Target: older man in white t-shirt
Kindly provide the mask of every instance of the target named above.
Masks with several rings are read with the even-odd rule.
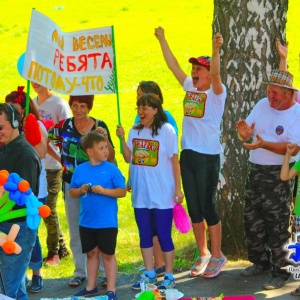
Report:
[[[287,143],[297,143],[300,147],[300,107],[293,99],[295,89],[292,84],[293,75],[287,71],[273,70],[267,83],[267,98],[260,99],[246,119],[238,121],[237,128],[240,140],[244,141],[243,146],[250,151],[250,168],[247,180],[244,213],[244,222],[249,260],[254,264],[243,270],[241,274],[245,276],[251,276],[268,272],[272,266],[271,278],[262,287],[268,290],[280,288],[286,284],[290,275],[283,267],[288,264],[286,257],[287,253],[283,250],[283,246],[287,243],[290,237],[290,208],[292,197],[293,181],[281,181],[280,172],[286,150]],[[295,162],[295,156],[291,156],[291,163]],[[298,154],[299,146],[293,154]],[[251,138],[253,139],[252,143],[247,142]],[[265,250],[269,248],[271,252]]]

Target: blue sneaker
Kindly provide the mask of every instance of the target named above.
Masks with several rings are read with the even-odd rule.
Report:
[[[161,284],[158,288],[159,290],[163,290],[170,289],[174,287],[175,287],[176,284],[174,279],[172,280],[165,276],[164,279]]]
[[[149,283],[151,284],[155,284],[157,283],[157,279],[156,277],[152,278],[148,277],[146,274],[142,274],[140,280],[135,283],[132,285],[132,289],[136,290],[140,290],[141,289],[140,286],[141,283],[144,283],[145,285]]]
[[[33,275],[32,278],[30,289],[31,292],[36,293],[37,293],[43,290],[43,280],[41,276],[39,275]]]
[[[98,289],[97,287],[92,290],[88,291],[87,292],[86,287],[83,288],[76,292],[73,296],[78,297],[86,297],[96,295],[100,294],[99,293]]]
[[[117,295],[116,291],[115,293],[111,291],[108,291],[106,294],[106,295],[108,298],[108,300],[117,300]]]

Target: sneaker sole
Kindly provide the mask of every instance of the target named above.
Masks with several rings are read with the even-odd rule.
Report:
[[[43,288],[39,290],[33,290],[29,289],[30,292],[33,293],[38,293],[42,291],[43,289]]]
[[[99,295],[100,292],[99,291],[95,293],[92,293],[84,295],[77,296],[73,295],[72,298],[77,297],[85,297],[86,298]]]

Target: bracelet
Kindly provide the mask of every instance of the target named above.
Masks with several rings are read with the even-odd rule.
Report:
[[[243,142],[244,142],[244,140],[240,135],[238,131],[238,139]]]

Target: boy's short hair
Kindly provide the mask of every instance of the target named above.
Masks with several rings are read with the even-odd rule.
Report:
[[[81,145],[84,151],[85,151],[89,148],[91,148],[96,144],[103,141],[107,142],[107,139],[101,134],[94,130],[93,130],[84,135],[81,139]]]

